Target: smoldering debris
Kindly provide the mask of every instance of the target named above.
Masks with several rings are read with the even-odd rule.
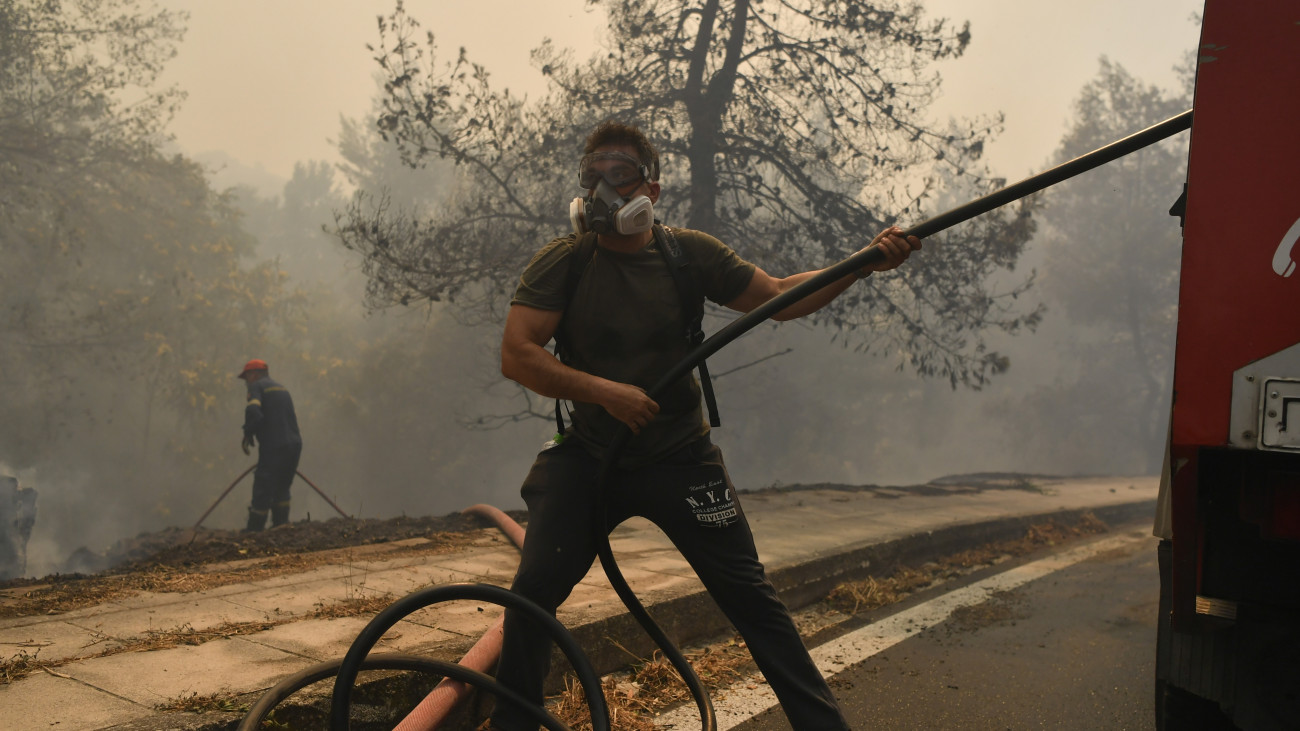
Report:
[[[365,545],[447,533],[458,533],[486,527],[481,519],[456,512],[442,516],[398,517],[387,519],[356,519],[334,518],[327,521],[304,520],[258,532],[201,528],[169,528],[161,531],[141,533],[133,538],[120,540],[103,552],[93,551],[83,546],[75,550],[63,564],[60,573],[85,575],[137,571],[160,567],[189,567],[213,563]],[[507,511],[517,522],[526,523],[526,512]]]
[[[17,478],[9,476],[0,476],[0,580],[22,576],[26,573],[27,547],[36,518],[36,489],[28,487],[20,487]]]

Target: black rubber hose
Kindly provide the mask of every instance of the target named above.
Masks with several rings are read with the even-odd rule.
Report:
[[[610,731],[608,707],[601,687],[601,680],[575,639],[556,618],[534,603],[502,587],[484,584],[449,584],[415,592],[396,601],[371,620],[352,643],[339,668],[332,695],[330,725],[331,731],[347,731],[349,725],[350,692],[362,664],[370,650],[391,627],[409,614],[437,603],[455,600],[482,601],[522,612],[549,634],[570,662],[583,688],[591,715],[593,731]],[[499,684],[492,678],[454,663],[447,663],[445,675],[477,687],[484,687],[502,698],[520,705],[540,723],[558,731],[569,730],[543,708],[529,703],[513,691]]]
[[[1163,122],[923,222],[904,232],[905,236],[927,237],[1152,144],[1189,128],[1192,120],[1192,109]],[[617,458],[633,434],[625,425],[605,452],[597,483],[597,524],[595,530],[598,555],[611,584],[628,609],[678,670],[695,698],[705,731],[716,731],[716,722],[711,701],[690,664],[640,603],[617,567],[609,542],[604,498]],[[664,375],[646,394],[656,401],[668,387],[693,370],[709,356],[778,312],[849,274],[884,260],[884,253],[873,247],[857,253],[817,274],[733,321],[698,346]]]
[[[605,496],[617,457],[631,436],[631,431],[624,427],[603,458],[597,482],[594,530],[597,554],[611,585],[628,610],[661,650],[685,682],[697,706],[704,731],[717,731],[716,715],[706,688],[681,650],[674,644],[641,603],[626,581],[614,559],[608,535],[609,531]],[[655,398],[652,390],[650,397]]]
[[[261,724],[276,706],[300,690],[316,682],[336,676],[342,662],[341,658],[316,664],[289,676],[265,692],[251,708],[237,727],[235,731],[256,731],[261,728]],[[442,663],[417,656],[402,654],[369,655],[361,664],[361,670],[406,670],[442,675]]]

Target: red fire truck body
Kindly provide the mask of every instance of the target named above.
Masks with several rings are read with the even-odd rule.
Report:
[[[1208,0],[1205,7],[1197,71],[1187,179],[1169,462],[1156,529],[1161,538],[1161,616],[1157,668],[1157,719],[1161,729],[1211,728],[1225,716],[1242,729],[1300,729],[1300,439],[1300,171],[1300,3],[1293,0]]]

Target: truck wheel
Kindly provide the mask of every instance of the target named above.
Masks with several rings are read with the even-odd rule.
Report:
[[[1160,698],[1161,705],[1156,717],[1163,724],[1157,724],[1161,731],[1235,731],[1236,728],[1219,707],[1217,702],[1211,701],[1164,682],[1157,682],[1157,688],[1164,684],[1164,697]]]
[[[1226,716],[1216,703],[1171,685],[1161,679],[1156,681],[1157,702],[1157,731],[1235,731],[1236,727]]]
[[[1201,697],[1169,683],[1172,648],[1175,641],[1172,626],[1172,593],[1171,589],[1172,545],[1170,540],[1162,540],[1157,549],[1160,584],[1157,624],[1157,642],[1154,705],[1157,731],[1230,731],[1236,728],[1215,702]]]

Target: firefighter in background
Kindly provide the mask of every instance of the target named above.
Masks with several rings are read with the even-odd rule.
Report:
[[[284,386],[270,378],[268,364],[259,358],[247,362],[238,377],[247,383],[247,401],[241,446],[245,454],[250,454],[252,446],[258,446],[258,461],[255,472],[246,531],[261,531],[264,527],[269,512],[273,527],[289,523],[290,488],[297,470],[302,448],[302,441],[291,396]]]

